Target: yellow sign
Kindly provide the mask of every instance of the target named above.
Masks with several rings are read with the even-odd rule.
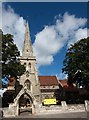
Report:
[[[46,105],[52,105],[56,104],[57,100],[56,102],[56,99],[44,99],[43,104]]]

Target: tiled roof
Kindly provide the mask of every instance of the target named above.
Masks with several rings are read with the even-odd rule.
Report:
[[[63,79],[65,80],[59,80],[59,83],[62,87],[67,86],[68,86],[67,81],[67,79]]]
[[[59,80],[59,84],[63,87],[69,87],[68,82],[68,80],[66,79],[62,80]],[[76,85],[77,84],[73,83],[72,82],[71,87],[76,87]]]
[[[41,86],[45,86],[58,85],[59,84],[57,80],[56,76],[39,76],[40,87]]]

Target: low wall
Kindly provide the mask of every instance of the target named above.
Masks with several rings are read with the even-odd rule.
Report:
[[[33,115],[34,113],[37,114],[49,114],[52,113],[50,114],[61,113],[65,112],[63,113],[76,112],[84,112],[89,111],[89,101],[85,101],[85,104],[75,104],[67,105],[65,101],[64,102],[63,100],[61,105],[56,105],[46,106],[42,106],[42,104],[37,104],[33,110]],[[3,108],[3,117],[14,117],[18,115],[18,107],[11,105],[9,105],[11,106],[7,108]]]
[[[3,108],[3,117],[15,117],[16,115],[17,108],[15,107],[10,108],[6,107],[8,108]]]
[[[70,112],[85,112],[85,105],[83,104],[75,104],[67,105],[64,101],[62,105],[58,105],[44,106],[40,105],[36,106],[36,112],[37,114],[41,114],[52,113],[53,114],[58,113],[62,113],[65,112],[63,113],[67,112],[65,113]]]
[[[85,107],[86,111],[89,111],[89,101],[87,100],[85,100]]]

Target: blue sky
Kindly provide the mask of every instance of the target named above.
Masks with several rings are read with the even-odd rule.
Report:
[[[66,76],[62,74],[63,60],[64,60],[67,49],[70,45],[70,44],[74,44],[75,42],[81,38],[85,38],[87,35],[86,23],[87,15],[87,3],[81,2],[80,3],[76,2],[57,2],[51,3],[53,2],[48,3],[48,2],[43,3],[35,2],[31,3],[31,2],[15,2],[11,3],[4,3],[3,6],[3,29],[4,33],[10,33],[14,35],[15,35],[15,42],[21,51],[22,46],[24,37],[25,25],[26,19],[28,15],[28,19],[30,30],[31,38],[33,45],[34,51],[37,58],[39,73],[39,75],[56,75],[60,78],[58,79],[64,79],[65,77]],[[5,20],[8,18],[9,23]]]

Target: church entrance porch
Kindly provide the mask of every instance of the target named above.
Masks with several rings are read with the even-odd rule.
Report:
[[[29,113],[27,114],[32,114],[33,101],[31,97],[31,96],[26,93],[24,93],[24,95],[23,93],[19,99],[19,115],[23,113],[24,112]]]

